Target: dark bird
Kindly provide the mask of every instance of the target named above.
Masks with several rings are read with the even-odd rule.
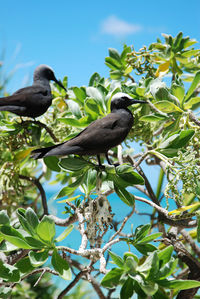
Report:
[[[64,86],[57,80],[52,69],[46,65],[39,65],[34,72],[33,81],[33,85],[18,90],[10,96],[2,98],[0,98],[0,111],[8,111],[16,114],[20,116],[25,116],[34,118],[39,116],[45,113],[51,104],[52,100],[51,88],[49,82],[51,79],[55,82],[61,87],[66,90]]]
[[[131,129],[133,124],[133,116],[131,112],[127,107],[133,104],[142,103],[146,103],[145,101],[141,101],[133,99],[128,95],[124,93],[118,93],[113,96],[111,103],[111,113],[104,117],[93,122],[76,136],[73,138],[63,143],[56,145],[44,148],[37,149],[31,152],[31,156],[35,159],[38,159],[49,156],[65,156],[70,154],[81,155],[97,155],[98,159],[99,165],[101,165],[100,158],[99,154],[105,154],[107,160],[110,165],[111,163],[108,157],[108,150],[118,145],[123,142],[126,137]]]

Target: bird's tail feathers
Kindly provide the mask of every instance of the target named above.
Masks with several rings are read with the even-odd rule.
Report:
[[[48,152],[54,148],[58,146],[56,145],[48,147],[44,148],[41,148],[31,151],[31,158],[35,159],[39,159],[45,157]]]

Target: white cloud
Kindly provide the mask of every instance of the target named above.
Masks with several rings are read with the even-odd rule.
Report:
[[[101,27],[101,33],[104,34],[112,35],[117,37],[118,36],[126,36],[132,34],[134,34],[142,30],[142,26],[140,25],[129,23],[120,19],[113,15],[114,16],[110,16],[102,22]]]

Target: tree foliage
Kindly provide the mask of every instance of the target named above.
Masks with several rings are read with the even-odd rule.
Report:
[[[68,298],[68,291],[77,298],[89,298],[91,293],[80,289],[80,280],[88,281],[99,298],[110,298],[118,296],[122,298],[131,298],[133,294],[137,294],[138,298],[193,298],[200,287],[200,249],[198,245],[200,238],[199,202],[200,194],[200,149],[199,145],[200,131],[200,121],[197,116],[200,103],[200,50],[193,47],[197,41],[180,33],[176,36],[163,34],[164,40],[159,39],[154,43],[137,51],[132,47],[125,45],[121,53],[111,47],[105,61],[110,71],[110,78],[104,78],[95,72],[89,80],[88,86],[68,86],[67,77],[63,78],[63,84],[67,89],[67,94],[57,85],[52,86],[53,104],[46,113],[36,120],[26,119],[22,121],[14,114],[7,112],[0,112],[0,189],[0,252],[0,298],[17,298],[25,285],[32,298],[38,298],[34,288],[45,287],[45,276],[49,273],[63,279],[63,291],[51,286],[52,294],[58,294],[58,298]],[[41,163],[30,158],[31,150],[67,140],[75,136],[93,121],[103,117],[109,113],[112,96],[119,91],[125,92],[136,99],[145,100],[149,105],[131,107],[134,118],[134,125],[124,144],[109,151],[109,155],[118,166],[104,164],[104,168],[98,166],[95,157],[70,156],[60,159],[56,157],[46,157]],[[52,181],[59,189],[54,199],[65,204],[65,219],[49,214],[45,191],[42,184],[47,181]],[[110,194],[116,194],[115,205],[121,200],[131,210],[121,222],[120,215],[113,215],[109,198]],[[135,213],[142,213],[140,205],[135,208],[135,202],[143,202],[143,206],[150,206],[152,209],[146,224],[137,226],[134,221]],[[67,246],[76,224],[81,236],[81,243],[77,245],[78,249]],[[123,256],[119,256],[113,246],[119,243],[128,245],[129,251],[124,250]],[[134,224],[129,228],[129,233],[123,233],[124,228],[129,219]],[[63,232],[59,235],[55,232],[58,226],[63,227]],[[159,175],[157,181],[154,173],[159,167]],[[46,290],[39,296],[44,299]],[[134,152],[134,144],[138,152]]]

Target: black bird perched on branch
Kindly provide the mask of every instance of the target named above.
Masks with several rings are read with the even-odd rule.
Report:
[[[100,166],[101,164],[99,155],[103,153],[106,157],[109,164],[111,163],[108,157],[108,150],[118,145],[123,142],[132,127],[133,123],[133,116],[131,112],[127,107],[133,104],[142,103],[146,103],[145,101],[141,101],[133,99],[128,95],[124,93],[118,93],[113,96],[111,103],[111,113],[104,117],[93,122],[75,137],[63,143],[56,145],[44,148],[37,149],[31,152],[31,156],[35,159],[38,159],[49,156],[63,156],[71,154],[81,155],[97,155],[99,164]]]
[[[39,65],[34,72],[33,81],[33,85],[18,90],[10,96],[2,98],[0,98],[0,111],[8,111],[16,114],[20,116],[25,116],[34,118],[39,116],[45,113],[51,104],[52,102],[51,88],[50,87],[49,81],[52,80],[58,84],[61,87],[66,90],[64,86],[57,80],[52,69],[46,65]]]

